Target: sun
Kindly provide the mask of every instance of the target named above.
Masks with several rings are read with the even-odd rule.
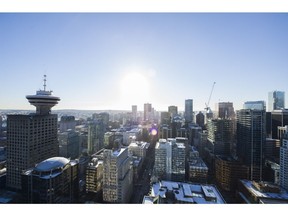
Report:
[[[150,91],[148,79],[141,73],[139,72],[130,72],[126,74],[125,75],[121,81],[121,101],[127,105],[131,105],[134,104],[138,105],[143,104],[149,100],[149,89]]]

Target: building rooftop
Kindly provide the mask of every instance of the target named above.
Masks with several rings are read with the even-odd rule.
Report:
[[[125,148],[121,148],[113,151],[113,156],[114,156],[118,157],[121,153],[125,151]]]
[[[199,157],[194,159],[193,159],[189,161],[189,167],[192,168],[200,168],[209,170],[208,169],[208,168],[204,161]]]
[[[252,181],[248,180],[240,180],[247,189],[257,197],[260,198],[265,198],[276,199],[287,200],[288,202],[288,192],[284,189],[279,186],[272,184],[268,183],[268,184],[263,183],[264,185],[269,186],[275,188],[276,186],[279,192],[274,192],[276,193],[270,192],[265,192],[265,190],[263,190],[261,191],[254,186]],[[277,191],[276,189],[275,191]]]
[[[184,148],[185,150],[185,145],[182,143],[176,143],[177,147],[180,148]]]
[[[48,159],[47,159],[36,165],[35,170],[40,172],[49,171],[59,168],[63,167],[70,162],[69,159],[62,157],[53,157]]]
[[[143,198],[143,202],[141,203],[146,204],[154,204],[155,198],[154,198],[150,196],[144,196]]]
[[[163,200],[172,198],[172,203],[182,203],[207,204],[224,204],[225,201],[220,193],[215,186],[211,185],[204,185],[187,183],[167,181],[161,181],[153,184],[151,189],[150,198],[144,197],[143,203],[147,203],[145,201],[146,199],[148,204],[152,202],[150,201],[157,197],[161,198]]]

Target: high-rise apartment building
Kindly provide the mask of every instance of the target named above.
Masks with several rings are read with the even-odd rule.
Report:
[[[138,121],[137,120],[137,105],[132,105],[132,117],[134,122]]]
[[[212,146],[212,150],[215,155],[226,155],[226,156],[230,155],[231,150],[234,140],[235,129],[233,120],[229,119],[209,119],[207,123],[208,138],[208,142],[210,142]]]
[[[172,144],[172,173],[171,180],[176,181],[184,181],[185,179],[186,158],[186,151],[185,144],[183,143],[177,142],[176,139],[168,139]]]
[[[278,136],[278,126],[283,127],[287,125],[288,125],[288,110],[284,109],[282,110],[275,110],[271,112],[271,129],[272,139],[280,139],[280,136]]]
[[[203,130],[205,123],[205,115],[200,111],[196,116],[196,124],[198,124]]]
[[[144,116],[143,120],[146,121],[151,120],[152,106],[153,105],[149,103],[145,103],[144,106]]]
[[[88,129],[88,152],[89,154],[93,154],[97,152],[104,147],[104,140],[105,128],[103,121],[99,120],[94,120],[93,122],[89,124]]]
[[[170,106],[168,107],[168,111],[170,114],[171,118],[174,118],[177,114],[178,116],[178,107],[176,106]]]
[[[288,190],[288,133],[286,133],[283,138],[282,142],[282,146],[280,148],[280,185],[287,190]]]
[[[186,123],[192,123],[193,121],[193,100],[191,99],[186,99],[185,102],[185,109],[184,118]]]
[[[216,111],[217,109],[218,118],[225,119],[231,119],[235,118],[235,114],[233,104],[232,102],[219,102],[218,104],[217,102]]]
[[[22,176],[22,191],[24,199],[24,202],[31,203],[74,203],[78,202],[79,188],[78,161],[72,161],[66,158],[62,157],[53,157],[45,160],[41,162],[34,167],[23,171]]]
[[[239,161],[236,160],[229,156],[225,156],[217,155],[215,161],[215,175],[216,181],[220,188],[226,191],[234,192],[237,188],[237,182],[241,179],[248,179],[250,175],[248,166],[244,165]]]
[[[166,141],[168,140],[165,139],[159,139],[159,142],[156,143],[155,150],[155,157],[154,170],[155,176],[156,176],[162,179],[171,179],[172,161],[172,143]]]
[[[185,144],[180,142],[177,142],[176,139],[160,139],[157,143],[155,147],[155,159],[154,170],[155,176],[156,176],[162,179],[171,180],[171,179],[176,180],[183,181],[185,178],[185,165],[186,161],[185,154],[186,156],[185,148]]]
[[[144,160],[146,157],[146,153],[150,145],[149,143],[141,141],[135,141],[133,142],[128,146],[128,150],[131,155],[135,156],[140,157]]]
[[[280,109],[284,109],[285,107],[285,92],[281,91],[273,91],[268,93],[268,111],[278,110]]]
[[[60,132],[64,132],[68,130],[69,129],[75,130],[76,124],[75,117],[73,116],[62,116],[60,121],[59,122],[59,128]]]
[[[99,159],[100,158],[93,157],[91,161],[89,162],[87,167],[86,168],[86,192],[99,193],[103,188],[103,160]]]
[[[128,152],[128,148],[122,148],[117,150],[109,149],[105,149],[103,153],[104,158],[103,159],[103,201],[111,203],[128,203],[130,199],[132,193],[133,187],[133,178],[132,159]]]
[[[167,139],[172,137],[172,130],[169,126],[165,125],[161,125],[159,129],[159,139]]]
[[[96,113],[92,114],[92,119],[96,121],[100,121],[104,124],[104,128],[108,127],[109,120],[110,116],[109,118],[109,113],[105,112],[100,112],[102,113]]]
[[[239,158],[245,165],[249,166],[250,170],[250,180],[262,180],[263,158],[263,150],[266,140],[266,125],[265,121],[266,119],[265,114],[265,110],[257,109],[242,109],[237,112],[237,154]]]
[[[171,116],[169,112],[161,112],[160,117],[160,124],[170,125],[171,121]]]
[[[68,158],[75,159],[79,157],[80,143],[80,138],[79,133],[78,133],[73,130],[70,129],[66,131],[58,134],[59,148],[59,156],[62,157]]]
[[[278,128],[277,132],[278,130],[277,135],[278,139],[281,140],[282,140],[283,136],[288,132],[288,125],[282,127],[280,126],[276,127]]]
[[[44,160],[49,158],[58,156],[57,121],[57,114],[51,114],[51,108],[59,102],[60,98],[58,97],[52,96],[52,91],[46,91],[46,76],[44,82],[44,90],[37,91],[36,95],[30,95],[26,96],[31,105],[36,106],[36,113],[32,113],[28,115],[8,115],[7,124],[7,176],[6,187],[16,190],[21,190],[21,175],[22,171],[34,166]]]

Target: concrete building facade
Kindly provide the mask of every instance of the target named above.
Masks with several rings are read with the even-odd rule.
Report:
[[[117,150],[109,149],[105,149],[103,153],[104,158],[103,159],[103,201],[110,203],[128,203],[130,199],[133,189],[133,176],[132,159],[128,152],[128,148],[115,149]]]

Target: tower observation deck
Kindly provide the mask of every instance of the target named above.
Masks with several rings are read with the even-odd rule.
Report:
[[[36,95],[27,95],[26,97],[31,105],[34,105],[36,108],[36,114],[43,115],[50,114],[51,110],[51,108],[57,104],[59,100],[60,102],[60,98],[55,96],[52,96],[52,91],[46,91],[46,75],[44,75],[44,90],[40,90],[36,92]]]

